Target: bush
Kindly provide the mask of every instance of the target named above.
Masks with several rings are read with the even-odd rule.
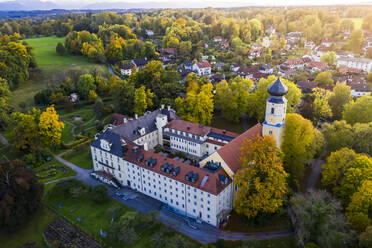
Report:
[[[98,185],[91,188],[91,192],[90,195],[92,200],[97,203],[101,203],[109,199],[108,192],[108,190],[106,186],[104,185]]]

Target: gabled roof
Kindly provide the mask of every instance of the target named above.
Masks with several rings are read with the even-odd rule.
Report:
[[[241,165],[240,160],[240,156],[241,148],[243,144],[243,142],[247,139],[249,140],[254,138],[258,135],[261,135],[262,131],[262,126],[259,122],[258,124],[247,130],[247,131],[240,135],[229,143],[217,150],[217,152],[233,172],[236,173],[240,167]]]
[[[210,63],[207,61],[204,61],[200,62],[196,62],[196,65],[200,68],[206,68],[211,67]]]
[[[121,146],[120,135],[116,133],[114,133],[110,131],[106,131],[105,133],[99,135],[90,145],[96,148],[102,150],[100,142],[102,139],[107,141],[111,143],[111,149],[109,152],[117,156],[122,157],[123,155],[122,147]]]

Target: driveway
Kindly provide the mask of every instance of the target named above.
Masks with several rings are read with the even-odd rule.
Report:
[[[251,238],[262,239],[269,239],[292,236],[294,232],[291,230],[282,230],[270,232],[262,232],[248,233],[224,231],[205,223],[197,223],[193,224],[199,229],[193,229],[186,224],[187,217],[174,213],[168,210],[163,203],[127,187],[124,187],[118,190],[108,186],[109,192],[109,196],[123,204],[132,208],[144,214],[154,211],[160,212],[157,220],[183,234],[203,244],[214,243],[219,239],[232,240],[239,240]],[[76,179],[80,180],[86,184],[91,186],[103,184],[90,176],[92,169],[84,169],[79,167],[72,163],[61,158],[62,154],[53,156],[59,161],[77,172]],[[128,197],[127,201],[121,197],[117,196],[115,192],[120,192]]]

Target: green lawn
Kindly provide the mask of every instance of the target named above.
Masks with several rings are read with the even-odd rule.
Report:
[[[355,30],[360,29],[361,29],[361,27],[363,23],[363,18],[343,18],[340,20],[350,20],[354,22],[354,28]]]
[[[65,38],[61,37],[49,36],[51,37],[44,37],[27,39],[23,40],[35,48],[36,59],[39,66],[41,67],[46,66],[50,67],[52,65],[83,65],[90,64],[86,58],[82,56],[75,56],[67,54],[61,56],[57,54],[56,49],[58,42],[64,44]]]
[[[43,208],[36,213],[18,230],[14,233],[10,233],[0,232],[0,239],[1,247],[12,248],[17,248],[27,243],[32,242],[36,242],[40,248],[47,248],[47,247],[43,240],[42,235],[43,232],[49,224],[53,222],[56,216],[52,212],[45,208]]]
[[[218,116],[214,116],[216,117],[213,117],[212,122],[210,126],[221,129],[237,133],[243,133],[244,131],[244,129],[241,123],[233,123],[226,120],[222,117]]]
[[[107,210],[116,205],[118,205],[122,207],[121,213],[128,211],[136,211],[114,200],[110,199],[103,203],[94,203],[89,197],[89,193],[87,193],[78,198],[73,198],[68,194],[57,193],[50,191],[51,193],[43,198],[44,203],[54,209],[60,214],[78,226],[86,232],[94,237],[103,241],[107,247],[128,247],[119,244],[108,238],[104,238],[100,236],[100,229],[108,231],[112,217],[107,214]],[[160,228],[166,228],[162,224],[158,224],[156,227],[151,229],[147,228],[137,231],[140,238],[137,243],[129,247],[145,248],[151,246],[149,239],[153,232]],[[62,208],[56,206],[58,202],[62,204]],[[82,221],[76,220],[80,216],[82,217]],[[50,190],[49,186],[47,190]]]
[[[88,145],[82,150],[77,151],[71,154],[65,155],[64,154],[63,158],[76,165],[82,168],[89,169],[93,168],[93,164],[91,154],[90,146]]]
[[[71,132],[72,128],[72,126],[68,124],[65,123],[65,125],[62,131],[62,135],[61,140],[66,144],[70,143],[70,142],[74,141],[74,138]]]
[[[56,172],[55,176],[39,180],[40,183],[44,183],[48,182],[62,178],[74,176],[77,174],[75,171],[56,160],[54,159],[47,163],[35,169],[34,169],[37,175],[41,177],[50,175],[54,170]],[[53,166],[62,167],[65,169],[54,169],[50,167]]]

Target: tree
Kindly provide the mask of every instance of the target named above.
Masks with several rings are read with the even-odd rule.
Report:
[[[334,81],[332,78],[332,73],[327,71],[322,71],[324,72],[320,72],[316,77],[314,81],[315,82],[319,83],[321,85],[331,85],[335,82]]]
[[[34,110],[29,112],[25,114],[24,113],[16,112],[12,113],[11,117],[14,127],[11,134],[11,140],[16,148],[22,151],[30,152],[38,150],[40,146],[40,139],[37,121],[40,115],[40,110],[32,109]]]
[[[152,106],[152,98],[154,98],[154,94],[149,90],[146,91],[145,86],[141,86],[140,88],[135,89],[134,98],[134,111],[136,114],[143,115],[147,108]]]
[[[347,211],[346,215],[348,219],[351,223],[353,228],[359,231],[365,231],[366,227],[371,225],[371,219],[370,214],[372,203],[372,181],[370,177],[368,180],[363,181],[362,185],[361,185],[356,193],[352,196],[351,201],[346,210]]]
[[[351,34],[349,39],[349,43],[348,45],[350,50],[357,54],[359,54],[361,51],[363,43],[363,31],[359,29],[358,30],[354,30]]]
[[[372,87],[372,71],[368,73],[367,78],[367,83],[369,83]]]
[[[215,103],[217,108],[220,108],[225,119],[232,121],[237,123],[242,115],[246,112],[248,104],[248,96],[253,88],[253,82],[249,79],[243,79],[237,76],[228,83],[226,81],[222,81],[216,85]]]
[[[77,84],[77,89],[80,94],[86,99],[88,99],[90,90],[94,90],[95,92],[96,88],[95,81],[92,75],[90,74],[85,74],[80,76],[78,81]]]
[[[90,90],[89,93],[88,98],[90,102],[95,102],[95,100],[96,100],[98,96],[96,92],[94,91],[96,90]]]
[[[0,79],[0,129],[4,129],[8,124],[9,122],[9,118],[10,106],[8,102],[8,99],[11,93],[9,89],[9,87],[8,83],[5,79],[1,78]]]
[[[342,113],[344,109],[344,105],[348,103],[352,100],[351,92],[351,88],[345,84],[338,82],[337,82],[335,87],[333,89],[333,94],[329,97],[328,102],[332,110],[334,120],[340,120],[342,117]]]
[[[355,101],[350,102],[346,104],[343,112],[343,119],[347,121],[350,124],[361,123],[365,123],[372,122],[372,96],[368,95],[364,95]]]
[[[105,112],[104,105],[104,104],[101,98],[99,97],[97,97],[93,106],[93,110],[98,118],[102,117]]]
[[[364,232],[359,235],[359,247],[362,248],[367,248],[372,247],[372,226],[368,226]]]
[[[179,97],[175,99],[175,104],[178,115],[183,119],[196,123],[205,124],[210,124],[213,114],[214,105],[213,100],[213,87],[211,83],[204,84],[200,87],[195,81],[188,86],[186,94],[186,98]]]
[[[48,147],[54,147],[59,144],[60,144],[62,135],[62,131],[64,127],[64,123],[60,120],[59,116],[56,112],[54,108],[54,106],[53,106],[46,108],[46,109],[40,116],[38,126],[40,138],[43,144]]]
[[[25,222],[28,219],[42,206],[41,202],[41,198],[43,194],[43,185],[39,184],[38,179],[34,172],[31,170],[26,168],[26,166],[23,162],[13,161],[0,163],[0,202],[1,206],[0,217],[0,228],[7,231],[17,231]]]
[[[320,61],[323,62],[329,63],[327,64],[330,66],[334,66],[337,60],[336,53],[332,51],[330,52],[325,53],[320,57]]]
[[[372,137],[372,122],[368,122],[370,123],[357,123],[353,125],[353,133],[354,133],[352,146],[354,150],[358,153],[362,153],[369,154],[369,156],[372,156],[372,141],[371,143]]]
[[[115,94],[116,103],[116,107],[117,111],[123,114],[132,115],[134,110],[134,97],[135,89],[133,85],[129,82],[125,80],[117,82],[117,86],[113,88],[114,96]]]
[[[348,147],[351,148],[353,143],[354,136],[353,133],[352,126],[348,124],[343,120],[341,121],[336,121],[332,124],[325,123],[323,127],[323,129],[322,133],[323,133],[326,144],[327,155],[334,151],[338,150],[344,147]]]
[[[277,77],[272,75],[267,78],[261,78],[256,87],[255,91],[249,94],[248,99],[248,113],[251,117],[255,117],[258,121],[262,121],[265,117],[266,101],[269,97],[269,93],[267,91],[268,87],[277,80]],[[300,105],[302,93],[300,89],[293,82],[283,78],[281,80],[288,88],[288,93],[284,96],[288,99],[287,108],[287,112],[294,112],[293,107]]]
[[[297,193],[290,200],[291,208],[295,218],[296,239],[299,246],[304,246],[304,244],[313,243],[322,248],[329,248],[344,247],[351,242],[352,238],[350,231],[348,229],[348,225],[342,213],[342,208],[339,202],[333,198],[330,194],[325,191],[319,191],[315,192],[313,191],[305,195]]]
[[[252,218],[256,216],[260,213],[275,213],[283,203],[283,198],[287,191],[287,187],[286,183],[287,173],[283,170],[282,161],[279,156],[279,151],[276,146],[275,142],[271,136],[258,136],[251,140],[245,140],[241,149],[241,154],[240,159],[241,163],[241,167],[238,171],[235,177],[235,185],[237,189],[234,204],[235,209],[239,214],[243,214],[249,218]]]
[[[57,47],[56,45],[56,50],[57,54],[61,55],[62,57],[66,52],[66,50],[64,46],[61,42],[58,42]]]
[[[332,117],[332,112],[331,108],[328,103],[330,98],[331,94],[330,92],[324,89],[320,88],[316,87],[318,88],[314,88],[312,93],[312,97],[314,97],[313,107],[315,120],[316,120],[316,125],[318,125],[321,120],[324,119],[328,119]]]
[[[302,178],[305,167],[305,163],[312,159],[315,154],[322,145],[323,141],[322,135],[318,130],[314,128],[312,124],[309,120],[305,119],[299,114],[287,114],[286,119],[286,123],[284,127],[284,131],[282,139],[281,149],[284,154],[284,167],[289,174],[290,174],[291,178],[295,185],[299,186],[299,180]],[[313,145],[317,142],[321,144]]]

